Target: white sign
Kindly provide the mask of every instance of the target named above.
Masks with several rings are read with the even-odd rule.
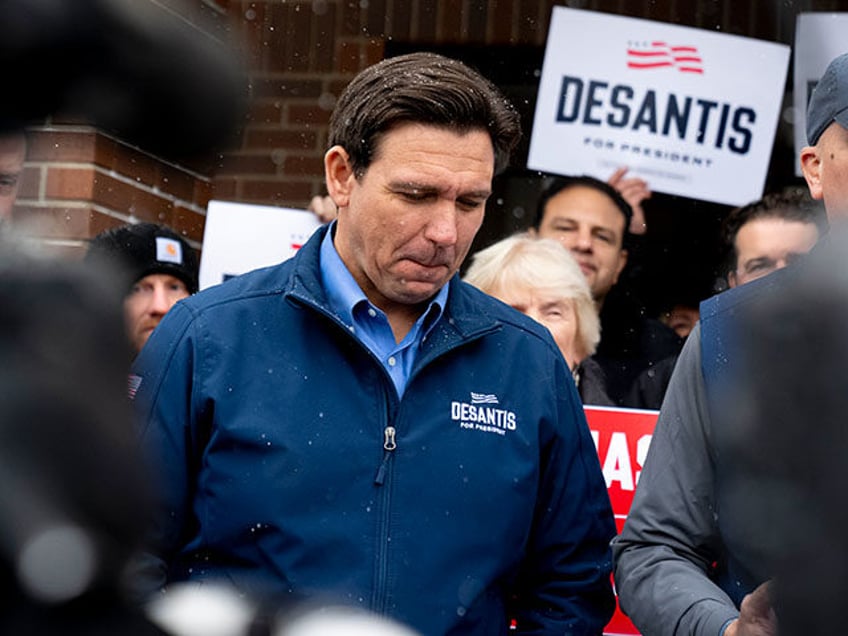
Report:
[[[703,30],[558,6],[553,8],[531,139],[528,168],[558,174],[587,174],[606,180],[618,167],[629,166],[631,175],[644,178],[653,190],[732,205],[746,204],[762,196],[785,85],[790,51],[789,46]]]
[[[231,277],[262,267],[279,263],[291,257],[321,224],[313,213],[302,210],[218,201],[212,200],[208,204],[199,272],[199,288],[203,289],[220,283]]]
[[[848,30],[848,13],[802,13],[797,16],[796,25],[794,68],[794,118],[795,174],[801,177],[800,162],[800,150],[807,145],[806,130],[806,109],[813,89],[831,61],[848,50],[845,34]]]

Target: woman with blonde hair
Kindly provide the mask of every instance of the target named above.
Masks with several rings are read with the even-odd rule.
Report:
[[[583,403],[595,405],[614,405],[607,394],[602,370],[590,357],[594,352],[600,339],[600,323],[588,284],[578,265],[568,250],[557,241],[550,239],[540,239],[524,233],[508,237],[476,253],[465,275],[464,280],[534,319],[548,328],[570,368]]]

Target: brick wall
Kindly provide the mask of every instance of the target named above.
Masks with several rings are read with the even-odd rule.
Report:
[[[84,240],[103,230],[128,222],[148,221],[162,223],[177,229],[198,247],[202,238],[205,208],[212,191],[211,178],[162,161],[86,126],[66,124],[44,126],[29,131],[27,161],[13,217],[14,228],[28,235],[38,237],[49,251],[74,257],[83,251]]]
[[[15,221],[28,224],[54,248],[79,253],[85,239],[108,225],[134,219],[157,220],[177,227],[198,245],[203,232],[203,210],[209,198],[298,207],[306,206],[311,195],[323,193],[322,158],[326,145],[327,124],[335,99],[348,80],[364,67],[379,60],[393,43],[412,45],[520,45],[543,48],[552,5],[565,3],[546,0],[147,0],[196,23],[211,36],[228,40],[249,74],[250,110],[236,143],[200,173],[164,162],[93,130],[74,126],[48,126],[35,131]],[[571,0],[569,6],[666,21],[791,43],[796,13],[811,10],[839,10],[842,0],[799,1],[791,5],[770,1],[741,3],[730,0]]]

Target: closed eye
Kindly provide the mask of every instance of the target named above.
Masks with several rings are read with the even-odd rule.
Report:
[[[611,233],[603,232],[596,232],[595,236],[603,242],[611,244],[614,243],[614,237]]]
[[[481,199],[473,198],[461,198],[457,200],[457,206],[461,209],[470,211],[475,210],[484,205],[486,201],[485,197]]]
[[[400,191],[398,193],[399,195],[408,201],[413,202],[422,202],[431,199],[435,194],[434,192],[415,189],[414,190]]]

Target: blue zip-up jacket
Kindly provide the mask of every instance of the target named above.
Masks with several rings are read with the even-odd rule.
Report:
[[[422,344],[402,400],[382,365],[329,309],[318,268],[322,229],[288,262],[238,277],[177,304],[157,328],[132,370],[143,440],[164,486],[153,546],[160,583],[184,580],[225,580],[254,598],[290,600],[306,597],[359,606],[392,617],[425,634],[502,635],[514,618],[521,633],[599,634],[613,612],[608,542],[616,532],[603,476],[569,370],[548,332],[530,319],[453,278],[445,313]]]

